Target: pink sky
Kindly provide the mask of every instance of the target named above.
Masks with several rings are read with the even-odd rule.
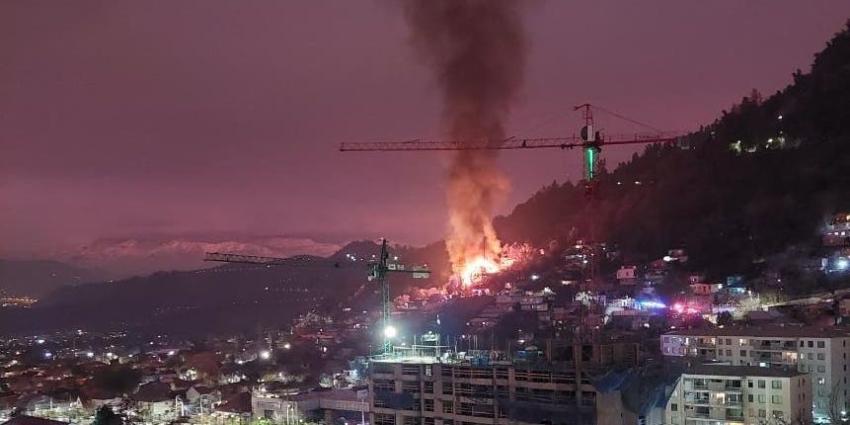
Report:
[[[440,239],[445,232],[444,159],[438,154],[345,154],[335,151],[338,141],[439,137],[440,101],[431,75],[409,48],[404,20],[390,1],[239,1],[123,2],[13,0],[0,2],[0,203],[0,256],[36,254],[101,238],[154,235],[281,234],[305,236],[328,241],[385,236],[400,242],[422,243]],[[526,19],[531,49],[525,88],[508,133],[532,136],[555,136],[575,133],[579,117],[569,112],[574,104],[592,102],[665,129],[686,130],[708,122],[755,87],[767,96],[788,83],[795,68],[807,69],[813,56],[850,16],[850,2],[813,0],[595,1],[533,3]],[[500,211],[507,212],[543,184],[579,177],[581,168],[577,152],[508,153],[501,160],[514,185],[510,200]],[[605,152],[609,164],[629,157],[633,151],[625,148]]]

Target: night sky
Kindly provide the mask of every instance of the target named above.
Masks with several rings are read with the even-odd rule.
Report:
[[[0,256],[40,256],[59,248],[105,238],[136,237],[201,237],[221,235],[289,235],[336,243],[355,238],[389,237],[398,242],[423,243],[441,239],[445,231],[444,156],[427,153],[341,154],[335,149],[340,141],[409,139],[441,136],[440,103],[432,75],[410,46],[404,19],[392,1],[65,1],[5,0],[0,7]],[[708,122],[755,87],[767,96],[788,83],[795,68],[807,69],[814,55],[850,16],[850,2],[789,0],[707,1],[543,1],[530,4],[526,20],[530,45],[526,82],[507,133],[525,136],[557,136],[575,133],[579,120],[571,106],[587,101],[669,130],[688,130]],[[504,213],[544,184],[580,176],[579,152],[508,153],[500,160],[513,183],[510,199],[501,209]],[[613,148],[605,152],[609,165],[632,155],[633,150]],[[601,123],[611,131],[634,129],[612,120]]]

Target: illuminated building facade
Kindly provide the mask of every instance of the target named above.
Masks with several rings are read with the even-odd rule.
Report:
[[[848,385],[850,358],[850,332],[833,328],[775,326],[769,327],[700,329],[673,331],[661,336],[662,355],[677,357],[692,357],[731,365],[782,368],[790,368],[799,372],[811,374],[812,398],[815,419],[823,419],[828,416],[833,393],[837,391],[839,410],[848,410]]]
[[[666,406],[664,423],[672,425],[701,425],[709,423],[736,424],[765,424],[769,423],[802,424],[812,423],[811,394],[811,387],[808,374],[792,370],[746,366],[698,366],[681,375]]]

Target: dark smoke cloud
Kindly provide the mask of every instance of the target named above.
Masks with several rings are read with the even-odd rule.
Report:
[[[443,95],[445,124],[451,138],[468,142],[498,144],[505,138],[504,123],[522,85],[526,56],[526,45],[521,13],[522,6],[518,1],[496,0],[411,0],[405,3],[405,11],[413,36],[413,43],[434,71]],[[492,260],[499,255],[500,245],[491,221],[495,206],[509,188],[508,180],[497,167],[495,151],[459,151],[451,160],[447,193],[450,223],[447,247],[456,271],[472,258],[483,255]]]

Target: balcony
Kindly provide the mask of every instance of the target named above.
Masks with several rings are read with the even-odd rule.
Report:
[[[743,410],[739,407],[730,409],[724,406],[713,406],[709,408],[705,407],[701,407],[686,409],[685,414],[686,419],[693,419],[719,421],[739,421],[743,420]]]
[[[796,343],[793,341],[753,341],[753,344],[751,345],[752,349],[756,350],[779,351],[796,351]]]
[[[731,385],[726,380],[722,382],[709,382],[707,386],[707,390],[714,392],[741,392],[741,385],[735,386]]]
[[[709,413],[702,412],[698,412],[690,411],[692,412],[687,412],[685,413],[686,419],[711,419],[711,417]]]
[[[710,398],[706,397],[691,396],[687,395],[686,395],[684,399],[686,404],[693,405],[706,405],[706,406],[710,404]]]
[[[725,420],[730,421],[744,421],[744,416],[743,407],[734,409],[726,409],[725,414]]]
[[[709,389],[708,384],[707,384],[703,382],[694,382],[689,385],[686,382],[685,389],[686,390],[708,391]]]

